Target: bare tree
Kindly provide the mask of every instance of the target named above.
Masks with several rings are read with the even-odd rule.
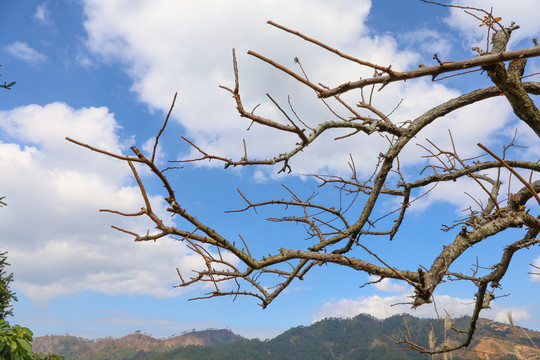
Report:
[[[311,81],[298,62],[298,73],[253,51],[248,53],[292,77],[313,90],[318,98],[327,106],[333,118],[310,127],[300,121],[292,109],[288,112],[271,99],[286,118],[286,124],[245,110],[241,97],[238,67],[233,49],[234,86],[221,86],[234,97],[239,115],[253,123],[280,131],[296,134],[298,141],[285,152],[268,159],[252,159],[245,153],[237,160],[207,152],[192,141],[185,139],[201,156],[179,162],[184,163],[209,160],[222,162],[225,167],[244,166],[280,165],[280,172],[291,172],[290,160],[317,141],[320,135],[334,129],[350,129],[349,137],[363,137],[381,135],[388,139],[388,147],[375,164],[373,176],[360,179],[351,158],[351,176],[347,178],[335,175],[313,175],[320,183],[320,190],[338,187],[342,193],[350,194],[351,203],[330,206],[317,202],[317,197],[303,199],[287,188],[291,198],[253,201],[239,191],[246,204],[239,212],[270,206],[285,206],[296,210],[296,215],[269,219],[278,222],[304,223],[309,243],[305,248],[282,248],[267,256],[253,257],[247,243],[241,236],[241,246],[200,220],[190,210],[183,207],[165,173],[156,163],[155,154],[159,139],[167,124],[170,112],[156,138],[151,158],[146,157],[135,146],[131,156],[110,153],[69,138],[74,143],[127,162],[139,187],[145,204],[139,212],[126,214],[113,210],[103,210],[126,216],[147,216],[156,225],[157,233],[137,234],[125,229],[113,228],[134,236],[136,241],[156,240],[168,236],[180,239],[205,261],[206,269],[185,280],[178,271],[183,286],[206,282],[213,283],[214,290],[198,298],[245,295],[260,299],[263,309],[296,279],[303,279],[316,265],[335,264],[380,277],[403,281],[415,289],[410,305],[415,308],[432,302],[435,290],[444,281],[468,281],[476,287],[475,302],[469,326],[459,344],[443,344],[428,348],[415,344],[408,338],[398,340],[419,351],[432,354],[446,352],[466,346],[470,343],[480,312],[489,306],[516,252],[539,244],[540,217],[530,211],[535,202],[539,202],[540,180],[534,180],[540,170],[538,159],[507,159],[507,150],[515,145],[513,140],[499,156],[481,144],[486,155],[475,158],[461,158],[455,146],[446,150],[434,143],[425,147],[426,156],[436,161],[414,178],[400,171],[399,157],[406,145],[427,127],[449,113],[489,98],[504,95],[518,117],[540,137],[540,114],[529,94],[540,95],[540,83],[522,81],[527,57],[540,56],[540,46],[534,41],[535,46],[506,52],[506,46],[511,34],[519,26],[512,24],[504,29],[498,20],[485,10],[461,7],[480,20],[486,27],[491,46],[484,50],[476,49],[478,56],[463,61],[443,62],[435,55],[436,64],[402,72],[355,58],[305,35],[270,21],[269,24],[290,33],[343,58],[373,70],[376,76],[344,83],[333,88]],[[373,252],[363,242],[364,237],[377,236],[391,240],[400,230],[410,205],[436,184],[472,178],[484,192],[484,201],[473,199],[478,205],[470,208],[467,217],[442,228],[454,238],[433,260],[425,259],[431,266],[400,270],[384,260],[384,255]],[[475,90],[440,104],[409,121],[398,123],[375,106],[372,100],[373,88],[381,90],[393,82],[428,76],[434,80],[444,73],[455,73],[467,69],[478,69],[486,72],[495,86]],[[518,228],[524,232],[519,239],[510,240],[500,250],[500,261],[487,269],[476,266],[464,272],[452,266],[470,247],[505,231]],[[153,209],[134,163],[142,164],[150,169],[164,187],[167,211],[187,225],[181,228],[166,225]],[[388,228],[376,230],[373,225],[379,220],[374,211],[376,204],[389,197],[398,199],[399,207],[385,216],[394,220]],[[522,188],[514,193],[505,192],[502,184],[511,178],[517,178]],[[358,92],[358,104],[347,103],[341,95],[354,90]],[[223,253],[228,253],[240,260],[241,267],[227,261]],[[527,180],[520,175],[527,171],[531,173]],[[217,249],[217,256],[210,253],[212,248]]]

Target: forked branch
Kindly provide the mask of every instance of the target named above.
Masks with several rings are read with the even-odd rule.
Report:
[[[460,158],[452,135],[452,150],[445,150],[434,142],[422,147],[428,152],[423,165],[432,174],[423,174],[403,151],[429,127],[448,114],[502,93],[513,107],[517,116],[540,135],[540,115],[528,94],[540,94],[540,83],[520,81],[526,58],[540,56],[540,46],[524,49],[486,54],[462,61],[441,62],[436,65],[401,72],[355,58],[305,35],[270,21],[270,25],[295,35],[336,55],[377,71],[374,77],[345,83],[330,89],[309,79],[302,67],[301,75],[255,52],[248,53],[289,75],[314,91],[316,101],[333,96],[336,103],[324,102],[329,117],[314,125],[300,120],[290,102],[290,112],[268,95],[286,123],[245,110],[240,93],[240,81],[236,56],[233,49],[234,87],[220,86],[232,95],[240,118],[248,119],[248,126],[254,123],[279,132],[296,134],[298,138],[285,151],[268,158],[250,157],[244,141],[244,154],[236,160],[205,151],[193,141],[182,137],[199,154],[191,158],[171,162],[190,163],[205,160],[219,161],[226,166],[255,166],[280,164],[280,172],[292,173],[291,160],[301,153],[308,153],[323,134],[338,129],[349,129],[345,136],[331,136],[337,140],[357,141],[358,148],[374,136],[381,137],[387,146],[374,161],[371,169],[359,171],[351,157],[349,178],[340,173],[312,175],[320,186],[310,195],[302,198],[293,187],[283,185],[286,198],[256,198],[237,189],[246,204],[242,209],[228,211],[237,213],[264,208],[278,213],[267,218],[270,223],[299,224],[305,231],[300,247],[290,232],[261,232],[251,238],[242,234],[232,239],[197,217],[187,204],[176,198],[174,185],[156,163],[157,147],[174,105],[174,100],[162,127],[156,136],[152,156],[147,159],[135,145],[131,150],[135,156],[114,154],[69,138],[75,144],[128,163],[141,194],[143,207],[131,213],[105,210],[123,216],[148,216],[158,232],[141,234],[115,227],[138,241],[158,240],[166,235],[181,240],[189,250],[203,260],[204,266],[188,278],[179,274],[182,287],[199,283],[212,284],[213,290],[194,299],[245,295],[256,298],[264,308],[293,283],[311,274],[316,265],[335,264],[364,273],[407,283],[415,290],[410,306],[418,307],[432,302],[441,283],[451,280],[468,282],[475,287],[475,303],[464,339],[457,344],[426,348],[414,343],[410,336],[397,340],[418,351],[434,354],[458,349],[470,343],[479,315],[495,298],[494,292],[498,289],[515,253],[539,244],[540,217],[529,203],[533,197],[540,203],[539,159],[523,159],[523,152],[512,152],[509,145],[505,150],[504,160],[488,151],[498,161],[490,161],[483,157]],[[369,242],[376,238],[382,243],[396,238],[407,219],[409,208],[440,184],[456,184],[452,191],[462,192],[461,179],[475,179],[479,195],[472,197],[481,210],[469,208],[470,217],[458,220],[430,242],[437,249],[434,258],[423,257],[422,264],[395,265],[385,255],[374,251]],[[412,119],[396,119],[378,108],[374,88],[368,96],[361,92],[354,106],[338,96],[342,93],[370,85],[383,84],[426,76],[436,77],[440,74],[481,66],[487,70],[495,86],[472,91],[440,104]],[[476,265],[472,274],[455,269],[459,259],[475,245],[510,229],[521,229],[526,234],[517,241],[510,236],[499,250],[500,262],[488,268]],[[135,162],[148,168],[162,186],[167,211],[180,225],[169,225],[154,212],[142,180],[134,166]],[[532,171],[529,181],[519,177],[522,187],[514,194],[502,194],[502,183],[517,175],[520,168]],[[253,242],[270,244],[263,256],[253,251]],[[415,241],[423,236],[420,228],[417,234],[401,237],[398,241]],[[488,18],[488,32],[495,29],[492,19]],[[501,167],[511,171],[507,179],[504,175]],[[339,115],[338,106],[351,117]],[[518,59],[506,68],[503,62]],[[386,243],[390,252],[395,241]],[[494,169],[496,176],[483,172]],[[376,118],[366,117],[361,112],[367,112]],[[418,253],[411,244],[411,253]]]

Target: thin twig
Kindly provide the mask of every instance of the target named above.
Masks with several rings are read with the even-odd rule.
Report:
[[[173,109],[177,95],[179,93],[175,92],[172,102],[172,103],[169,110],[163,125],[155,139],[155,142],[152,153],[151,161],[153,164],[155,157],[156,149],[158,144],[159,138],[163,132],[164,131],[169,119],[169,117]]]
[[[529,182],[528,182],[511,167],[501,158],[499,157],[491,151],[486,147],[480,143],[476,144],[487,152],[498,161],[502,164],[524,184],[529,190],[533,196],[534,196],[540,206],[540,197],[537,193],[533,188]]]

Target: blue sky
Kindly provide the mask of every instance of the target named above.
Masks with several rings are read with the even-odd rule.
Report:
[[[199,1],[109,0],[1,1],[0,73],[4,82],[17,81],[12,90],[0,93],[0,156],[3,168],[0,180],[0,195],[5,195],[8,206],[0,210],[0,249],[8,252],[18,297],[13,322],[29,327],[38,335],[67,333],[90,338],[124,335],[137,329],[161,338],[187,330],[227,327],[244,336],[268,338],[294,326],[331,316],[353,316],[362,311],[380,317],[406,312],[419,316],[436,316],[432,305],[411,311],[407,306],[389,306],[406,300],[409,288],[391,281],[359,288],[368,280],[367,275],[329,265],[316,269],[303,281],[297,281],[264,311],[250,298],[186,301],[209,290],[202,287],[178,288],[177,267],[186,273],[202,264],[183,244],[167,238],[154,243],[134,243],[130,237],[110,229],[110,224],[145,232],[152,224],[98,212],[103,208],[136,212],[143,204],[126,165],[64,141],[66,136],[115,152],[127,154],[132,144],[147,153],[177,90],[179,94],[167,132],[162,139],[158,159],[162,166],[169,159],[184,159],[197,154],[179,138],[185,136],[209,152],[236,158],[243,153],[242,141],[245,137],[250,155],[264,158],[290,147],[291,138],[257,126],[247,132],[248,123],[236,114],[234,101],[218,85],[233,85],[231,49],[237,50],[243,100],[249,109],[261,102],[261,111],[269,116],[278,115],[265,96],[266,91],[285,103],[289,94],[296,108],[313,121],[328,116],[309,90],[245,53],[251,49],[291,67],[296,56],[310,75],[332,85],[371,74],[266,24],[268,19],[298,30],[353,55],[401,70],[432,64],[433,52],[447,62],[472,57],[471,46],[485,46],[485,33],[472,16],[413,0],[267,1]],[[170,176],[185,207],[231,238],[243,234],[253,252],[265,254],[285,242],[305,246],[301,226],[267,223],[264,218],[279,215],[281,208],[265,209],[256,214],[224,214],[245,206],[236,189],[257,200],[287,197],[281,183],[308,197],[318,183],[300,174],[321,173],[347,174],[349,154],[353,154],[360,175],[369,174],[384,142],[377,140],[334,142],[328,137],[293,162],[293,173],[286,177],[277,174],[278,168],[223,169],[215,163],[188,166]],[[463,193],[482,194],[471,183],[460,189],[448,188],[444,184],[414,204],[400,235],[392,241],[371,241],[368,245],[397,267],[427,266],[452,235],[440,231],[441,224],[451,224],[472,201]],[[516,121],[504,99],[491,99],[454,114],[427,129],[417,141],[426,145],[425,138],[447,146],[449,128],[462,155],[478,155],[477,141],[496,147],[508,142],[518,127],[519,143],[529,147],[519,155],[536,162],[540,149],[537,137]],[[448,99],[490,83],[484,74],[475,73],[434,83],[424,78],[390,86],[375,96],[376,105],[388,113],[403,99],[395,117],[396,121],[405,121]],[[540,330],[540,278],[529,275],[532,263],[540,264],[537,247],[517,254],[498,295],[511,294],[498,300],[482,316],[503,321],[510,310],[519,324]],[[540,33],[537,0],[515,2],[479,0],[462,3],[493,10],[507,24],[513,20],[521,26],[509,47],[516,49],[529,46]],[[441,286],[436,294],[437,307],[458,316],[469,312],[473,288],[452,282]],[[508,238],[500,237],[474,247],[457,265],[466,272],[478,255],[482,266],[492,266]],[[415,174],[426,164],[421,148],[410,146],[403,155],[406,173]],[[143,176],[156,208],[163,204],[161,190],[147,173]],[[539,72],[540,62],[529,60],[528,73]],[[336,191],[321,194],[322,201],[336,201]],[[396,205],[387,201],[378,211],[383,214]]]

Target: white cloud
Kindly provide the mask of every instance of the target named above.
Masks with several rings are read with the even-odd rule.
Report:
[[[45,25],[49,23],[50,21],[50,13],[47,7],[48,3],[46,2],[42,4],[37,6],[34,15],[33,15],[35,19],[36,19],[41,23]]]
[[[377,295],[366,297],[362,297],[355,299],[343,299],[331,301],[324,304],[318,311],[316,320],[332,317],[350,318],[362,313],[371,315],[379,319],[384,319],[394,315],[408,313],[416,317],[431,318],[436,318],[438,310],[440,316],[444,309],[453,317],[457,317],[470,314],[473,308],[473,304],[472,300],[458,298],[445,295],[435,296],[437,312],[431,303],[412,310],[410,303],[412,301],[410,293],[403,293],[395,296],[382,297]]]
[[[93,64],[92,60],[90,58],[80,55],[82,56],[77,56],[77,58],[76,58],[80,65],[84,66],[82,67],[88,68],[92,66]]]
[[[389,36],[375,36],[363,25],[371,6],[369,1],[311,1],[309,7],[309,17],[303,16],[307,6],[301,2],[283,1],[268,3],[238,1],[232,6],[224,6],[216,0],[188,4],[171,1],[154,2],[149,0],[135,2],[122,1],[86,0],[85,5],[88,50],[103,61],[123,63],[133,81],[132,91],[151,108],[167,112],[173,92],[180,91],[174,118],[183,125],[187,137],[209,153],[238,159],[244,155],[243,138],[246,142],[249,157],[258,159],[275,156],[293,148],[299,138],[255,124],[248,133],[249,122],[237,115],[233,98],[217,85],[234,86],[230,49],[235,46],[239,64],[240,88],[246,110],[251,110],[260,103],[256,113],[282,122],[288,122],[265,96],[267,92],[285,109],[289,109],[288,97],[301,119],[310,125],[334,119],[333,115],[316,97],[313,91],[268,65],[245,54],[251,49],[299,72],[293,58],[298,57],[312,81],[334,86],[343,82],[373,75],[372,71],[345,61],[315,46],[266,24],[268,19],[293,28],[352,55],[399,70],[416,68],[421,56],[411,50],[401,51],[396,40]],[[335,130],[322,136],[306,150],[291,160],[293,171],[302,174],[314,173],[348,175],[351,154],[361,175],[371,175],[379,154],[387,149],[388,141],[377,134],[356,136],[334,142],[335,137],[349,133],[342,130]],[[488,142],[505,124],[511,112],[503,98],[485,101],[440,119],[419,134],[418,141],[428,138],[439,143],[449,144],[448,129],[452,129],[456,146],[464,155],[479,154],[478,142]],[[403,100],[392,118],[396,123],[413,119],[432,107],[459,95],[457,91],[425,79],[391,85],[374,95],[374,105],[388,114]],[[403,164],[418,165],[425,162],[423,150],[414,145],[414,139],[400,158]],[[426,44],[441,41],[444,37],[428,28],[408,35]],[[353,104],[358,102],[360,93],[342,95]],[[273,169],[257,171],[257,181],[262,181]],[[201,155],[194,151],[177,155],[182,158],[193,158]],[[349,115],[333,101],[328,102],[342,115]],[[445,42],[437,51],[447,52],[450,44]]]
[[[519,323],[517,322],[524,320],[528,320],[531,316],[529,312],[525,310],[517,308],[508,308],[510,309],[505,309],[500,311],[495,315],[494,320],[500,322],[505,323],[509,323],[509,319],[508,316],[510,313],[513,320],[514,320],[514,324],[519,325]]]
[[[23,42],[16,41],[5,48],[11,55],[24,61],[30,64],[36,64],[45,61],[46,56],[40,53],[34,49],[30,47],[27,43]]]
[[[431,318],[444,317],[446,312],[453,318],[464,316],[471,315],[474,307],[474,300],[444,295],[437,295],[433,304],[426,304],[416,309],[412,309],[410,303],[412,299],[410,292],[405,292],[398,295],[385,297],[377,295],[360,297],[355,299],[346,299],[332,300],[322,305],[319,309],[316,316],[315,321],[330,317],[351,318],[363,313],[371,315],[379,319],[385,319],[392,316],[406,313],[421,318]],[[519,321],[526,320],[530,318],[529,312],[522,308],[506,308],[492,301],[490,308],[481,311],[480,317],[490,319],[501,322],[508,322],[506,313],[511,312],[514,320]]]
[[[410,31],[405,33],[398,38],[405,43],[407,47],[417,49],[430,56],[433,56],[433,53],[437,53],[441,60],[445,62],[445,59],[450,53],[452,49],[452,39],[432,29],[426,28]]]
[[[268,91],[283,108],[288,109],[288,96],[298,115],[310,125],[333,119],[333,115],[316,97],[313,91],[268,65],[245,54],[246,50],[252,49],[300,72],[293,60],[296,55],[313,81],[333,86],[349,80],[372,75],[372,71],[347,62],[315,46],[266,24],[267,19],[289,26],[351,54],[373,62],[392,65],[396,70],[418,65],[418,54],[399,50],[396,40],[388,36],[374,36],[363,26],[371,2],[339,1],[335,2],[313,1],[309,4],[309,17],[303,16],[307,6],[300,2],[257,3],[250,1],[237,1],[234,6],[224,6],[218,1],[191,3],[140,1],[136,3],[93,0],[85,3],[87,42],[89,49],[103,60],[124,63],[133,80],[132,90],[151,108],[166,111],[172,94],[179,91],[175,117],[185,127],[187,136],[207,152],[237,158],[243,155],[242,139],[246,139],[248,155],[254,158],[273,156],[293,147],[299,138],[254,124],[247,134],[249,123],[237,115],[233,98],[217,85],[233,86],[231,48],[236,47],[239,65],[241,94],[246,108],[250,110],[260,103],[256,113],[283,122],[287,121],[265,96]],[[387,140],[376,135],[334,141],[335,136],[347,134],[343,131],[334,131],[322,137],[303,154],[299,154],[291,163],[296,173],[331,172],[343,173],[348,171],[349,152],[354,155],[359,171],[370,173],[379,153],[385,149]],[[388,113],[411,91],[412,97],[396,119],[407,120],[424,108],[426,91],[436,98],[448,99],[457,92],[424,81],[404,84],[394,84],[375,96],[375,104]],[[355,104],[361,95],[343,95]],[[346,115],[345,111],[329,100],[339,113]],[[194,152],[181,155],[186,157],[199,155]]]
[[[460,157],[464,159],[478,155],[484,151],[475,144],[481,141],[484,145],[489,146],[499,140],[498,135],[505,126],[512,114],[510,106],[503,97],[497,97],[478,102],[457,110],[441,118],[429,125],[408,144],[402,154],[402,158],[406,158],[409,162],[429,154],[426,150],[416,144],[419,144],[436,151],[428,142],[427,139],[442,149],[452,152],[452,140]],[[434,85],[427,82],[407,89],[407,96],[402,104],[403,110],[409,114],[416,110],[416,116],[444,102],[460,95],[457,91]],[[431,163],[439,163],[432,159]],[[422,95],[429,92],[429,96]],[[449,130],[451,131],[452,139],[450,137]]]
[[[512,134],[517,130],[517,137],[516,144],[525,147],[521,149],[524,158],[528,159],[531,161],[538,161],[538,154],[540,154],[540,144],[538,140],[538,137],[530,127],[523,122],[520,121],[515,127],[515,129],[510,128],[508,132]]]
[[[165,155],[162,146],[158,143],[155,149],[155,154],[154,151],[155,142],[156,138],[154,137],[150,137],[141,147],[141,148],[144,154],[148,159],[152,159],[152,154],[154,154],[154,157],[156,164],[161,165],[166,162]]]
[[[524,0],[517,2],[511,2],[504,0],[454,0],[451,4],[462,5],[483,9],[490,12],[493,7],[493,16],[498,17],[502,17],[501,24],[508,27],[513,20],[521,27],[517,30],[512,34],[510,45],[519,41],[537,37],[540,30],[540,24],[534,10],[538,8],[538,2],[535,0]],[[447,22],[459,31],[461,36],[467,41],[465,45],[468,47],[473,46],[477,46],[485,50],[487,30],[485,26],[479,27],[480,21],[472,16],[467,14],[462,9],[452,9]],[[485,13],[474,13],[483,19]],[[532,41],[530,41],[524,46],[533,46]]]
[[[407,290],[407,287],[401,284],[396,283],[391,280],[392,279],[386,278],[385,278],[380,281],[377,280],[381,279],[377,276],[371,275],[368,276],[370,282],[376,282],[372,285],[376,290],[380,291],[397,292],[403,292]]]
[[[460,159],[471,159],[485,153],[476,143],[481,143],[496,153],[502,155],[501,147],[509,145],[516,131],[515,145],[521,146],[510,149],[507,154],[507,159],[519,159],[537,162],[540,149],[537,136],[523,121],[516,121],[510,106],[504,97],[494,97],[458,110],[440,119],[427,127],[403,149],[400,159],[406,178],[416,178],[424,166],[442,166],[438,158],[431,157],[425,161],[422,157],[438,154],[439,150],[453,152],[455,148]],[[472,206],[473,210],[479,210],[478,206],[467,193],[485,205],[490,197],[472,178],[465,178],[457,181],[440,183],[426,196],[414,203],[410,210],[420,212],[435,202],[445,202],[455,205],[458,211]],[[421,97],[422,87],[418,86],[418,89],[411,89],[410,94],[403,102],[404,112],[409,113],[423,102],[425,106],[431,107],[446,100],[444,96],[450,98],[458,95],[455,91],[447,90],[433,93],[428,97]],[[509,173],[503,168],[501,178],[503,185],[498,199],[505,199],[507,194]],[[523,185],[514,179],[511,182],[510,192],[518,191]],[[497,178],[497,170],[486,170],[479,173]],[[421,175],[426,176],[434,173],[433,168],[426,168]],[[491,191],[491,185],[483,180],[483,185]],[[494,160],[489,155],[480,159],[487,161]],[[531,172],[521,172],[527,179]],[[530,206],[535,206],[533,201],[529,201]],[[538,175],[534,175],[532,181],[536,180]],[[443,173],[440,167],[436,172]],[[458,163],[456,168],[462,168]],[[423,90],[428,91],[427,85]],[[444,154],[441,159],[446,160]],[[435,144],[437,148],[430,144]]]
[[[174,268],[195,269],[203,266],[200,259],[174,240],[165,238],[155,243],[133,243],[131,237],[109,228],[111,224],[140,233],[155,227],[149,221],[139,218],[126,218],[105,213],[99,214],[98,209],[106,208],[127,212],[137,212],[143,205],[139,190],[132,182],[129,167],[124,163],[95,153],[66,141],[65,135],[116,153],[125,151],[132,140],[119,138],[118,127],[113,115],[105,108],[90,108],[74,109],[62,103],[53,103],[44,106],[32,105],[0,112],[0,129],[4,139],[0,143],[0,157],[3,175],[0,179],[0,188],[9,205],[1,211],[0,223],[5,241],[3,249],[9,251],[9,257],[15,277],[14,285],[17,291],[25,294],[35,302],[44,306],[50,298],[85,290],[89,290],[113,294],[143,294],[159,297],[179,295],[182,291],[171,287],[179,282]],[[166,219],[163,199],[151,195],[154,210]]]
[[[470,207],[473,211],[477,211],[481,210],[479,204],[485,206],[489,197],[485,191],[471,178],[465,178],[454,182],[444,182],[438,183],[436,187],[425,196],[420,198],[413,203],[409,211],[413,212],[420,213],[430,206],[440,203],[447,203],[455,205],[456,213],[461,219],[470,216],[470,211],[462,212]],[[485,181],[483,186],[486,186]]]

